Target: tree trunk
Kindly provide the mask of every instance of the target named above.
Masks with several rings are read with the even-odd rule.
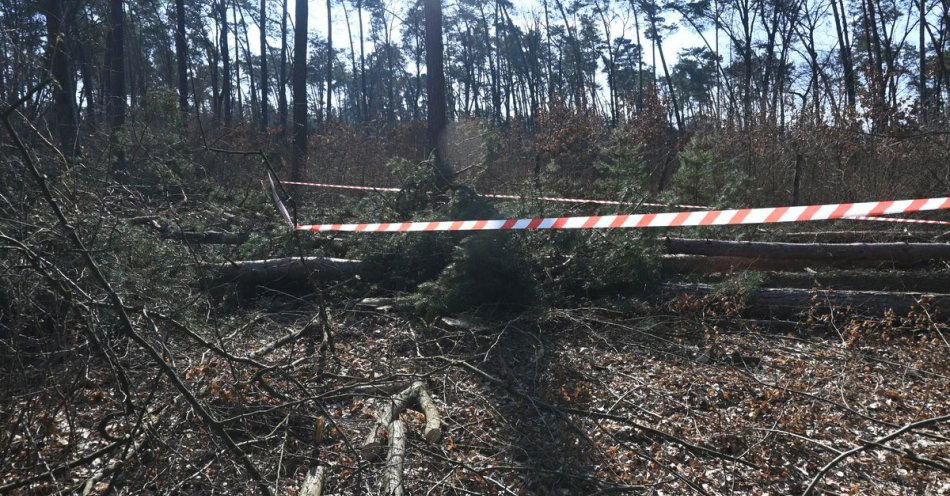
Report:
[[[125,29],[124,6],[123,0],[110,0],[110,24],[108,44],[108,97],[107,104],[112,144],[115,149],[116,156],[113,171],[124,172],[127,167],[124,151],[116,141],[116,132],[125,125],[126,107],[125,49]]]
[[[182,112],[188,112],[188,90],[187,69],[188,51],[186,37],[184,0],[176,0],[176,32],[175,37],[178,83],[179,107]]]
[[[841,12],[839,13],[838,0],[832,0],[831,2],[838,41],[840,57],[844,73],[848,110],[853,112],[856,102],[856,88],[853,69],[853,65],[851,61],[851,49],[848,37],[846,16],[847,12],[843,10],[843,2],[841,5]]]
[[[361,116],[362,121],[365,122],[368,118],[367,86],[366,83],[365,66],[364,35],[362,11],[362,0],[357,0],[357,13],[359,28],[360,62],[360,94]]]
[[[220,26],[219,49],[222,61],[222,110],[225,127],[231,127],[232,109],[232,90],[231,69],[228,36],[227,0],[220,0],[218,5]]]
[[[282,135],[286,127],[288,115],[288,108],[286,91],[287,81],[287,4],[289,0],[283,0],[282,5],[281,36],[280,68],[279,73],[278,105],[279,123],[281,130]]]
[[[679,106],[677,100],[676,93],[671,76],[669,72],[662,46],[662,40],[656,27],[653,17],[651,15],[651,23],[653,23],[657,46],[666,81],[670,92],[671,102],[679,131],[684,133],[685,129]]]
[[[269,83],[267,59],[268,57],[268,50],[266,33],[267,25],[267,13],[266,8],[267,0],[260,0],[260,45],[261,57],[260,68],[261,72],[260,79],[261,129],[266,131],[268,124],[268,109],[269,105],[268,98],[268,91]]]
[[[332,117],[333,72],[334,53],[333,46],[332,5],[332,0],[326,0],[327,16],[327,53],[326,80],[327,89],[326,110],[326,122],[330,121]]]
[[[78,133],[78,127],[75,97],[76,88],[75,73],[71,65],[71,57],[67,50],[71,30],[72,16],[75,11],[65,0],[45,0],[40,6],[46,19],[47,35],[46,62],[49,68],[50,74],[57,84],[54,90],[52,118],[60,148],[67,157],[73,156],[76,150]]]
[[[445,96],[445,82],[443,62],[442,17],[442,11],[441,0],[424,0],[426,57],[427,77],[427,113],[428,149],[434,154],[436,171],[440,181],[447,185],[452,182],[452,172],[445,160],[446,97]]]
[[[925,0],[918,0],[919,12],[919,103],[919,111],[922,121],[926,121],[929,101],[927,96],[926,75],[926,40],[925,36],[927,27]]]
[[[292,172],[292,178],[299,181],[307,152],[307,92],[306,88],[307,56],[308,0],[296,0],[293,73],[293,126],[294,130]]]

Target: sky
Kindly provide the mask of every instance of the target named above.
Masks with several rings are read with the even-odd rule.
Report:
[[[675,65],[681,52],[685,49],[705,46],[703,39],[691,26],[681,23],[678,14],[667,14],[667,24],[676,25],[676,30],[665,34],[663,41],[664,54],[669,65]],[[626,0],[612,0],[617,15],[611,22],[611,37],[616,38],[621,36],[634,40],[636,36],[632,15]],[[515,23],[526,28],[534,23],[534,19],[543,19],[542,0],[511,0],[513,8],[510,12]],[[830,14],[824,16],[817,26],[816,37],[817,48],[823,59],[827,56],[832,56],[837,49],[837,39]],[[333,0],[333,36],[335,48],[349,51],[349,33],[343,7],[339,0]],[[309,5],[308,27],[310,32],[324,38],[327,32],[326,13],[326,0],[310,0]],[[392,33],[398,37],[400,26],[398,19],[404,16],[410,0],[382,0],[397,20]],[[729,65],[732,51],[728,37],[722,34],[719,38],[719,46],[725,65]],[[792,62],[801,66],[806,63],[800,44],[795,42],[789,55]],[[353,0],[346,0],[349,11],[350,29],[354,37],[359,36]],[[280,16],[281,0],[270,0],[269,17],[272,23],[277,23]],[[644,46],[646,63],[652,65],[651,45],[642,32],[645,25],[641,22],[641,36]],[[900,31],[912,25],[917,16],[905,16],[898,20],[896,30]],[[370,16],[364,11],[364,31],[367,35],[366,49],[371,52],[372,46],[368,39]],[[443,12],[450,13],[456,9],[456,0],[443,0]],[[812,10],[826,8],[828,3],[815,0],[805,4]],[[702,34],[710,44],[714,43],[716,31],[709,29]],[[291,21],[294,17],[295,0],[288,0],[288,11]],[[257,25],[249,25],[249,34],[252,40],[258,37]],[[606,84],[606,75],[602,69],[597,76],[601,84]],[[259,55],[259,44],[252,42],[252,51]],[[554,15],[550,22],[560,24],[560,15]],[[910,37],[906,47],[912,48],[914,37]],[[555,10],[554,0],[549,0],[550,9]],[[937,15],[937,9],[931,9],[930,16]],[[277,42],[276,37],[270,41],[272,47]]]
[[[681,49],[703,46],[703,41],[694,31],[685,27],[681,27],[674,33],[663,39],[664,49],[668,61],[674,64]],[[511,0],[514,8],[511,14],[515,23],[525,27],[536,17],[541,18],[543,14],[540,0]],[[310,0],[308,8],[308,27],[310,32],[325,38],[327,33],[327,12],[325,0]],[[343,7],[337,0],[333,1],[333,33],[334,45],[338,48],[349,50],[348,29]],[[632,16],[627,9],[623,9],[626,18],[619,16],[611,22],[611,36],[616,38],[622,36],[632,39],[636,38]],[[390,11],[401,19],[409,3],[404,0],[383,0]],[[349,11],[350,30],[353,34],[355,43],[358,29],[355,9],[348,0],[346,7]],[[271,0],[269,15],[271,22],[278,22],[280,15],[280,0]],[[455,2],[448,0],[443,3],[444,12],[452,12],[455,8]],[[363,21],[365,34],[369,34],[369,14],[364,10]],[[291,20],[294,19],[295,0],[288,0],[288,10]],[[259,32],[256,26],[248,26],[251,39],[257,38]],[[252,52],[259,55],[259,46],[252,42]],[[679,18],[670,18],[670,22],[676,22]],[[649,46],[644,37],[644,46]],[[398,35],[399,28],[393,31]],[[367,39],[367,51],[370,46]]]

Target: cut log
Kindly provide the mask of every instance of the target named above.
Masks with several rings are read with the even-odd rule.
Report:
[[[435,443],[441,438],[441,416],[438,409],[424,384],[419,382],[417,392],[417,400],[426,417],[426,423],[423,436],[426,441],[430,443]]]
[[[320,281],[337,281],[354,277],[360,275],[363,269],[363,262],[355,260],[317,257],[291,258],[284,258],[235,262],[217,265],[218,275],[207,283],[212,287],[229,283],[252,286],[284,282],[296,282],[305,281],[313,277]]]
[[[382,480],[382,489],[381,493],[386,496],[403,496],[403,471],[404,467],[406,434],[405,425],[402,420],[398,418],[390,423],[388,430],[389,434],[389,447],[384,474]]]
[[[781,259],[816,260],[838,260],[842,259],[855,260],[920,261],[950,259],[950,243],[786,243],[665,238],[665,245],[668,253],[694,255]]]
[[[377,459],[381,457],[383,453],[384,441],[381,439],[380,432],[385,431],[392,422],[397,419],[400,413],[405,410],[410,401],[416,397],[419,382],[415,382],[404,390],[390,397],[378,414],[375,422],[363,443],[361,450],[364,457],[368,459]]]
[[[300,490],[299,495],[302,496],[321,496],[324,488],[326,475],[326,469],[322,465],[309,470]]]
[[[385,432],[390,424],[397,419],[406,408],[414,404],[425,414],[426,420],[423,436],[428,442],[436,442],[441,436],[441,416],[424,382],[416,381],[407,388],[389,398],[378,414],[376,420],[368,433],[361,447],[361,452],[366,459],[377,459],[382,456],[384,443],[380,432]]]
[[[892,309],[899,315],[904,315],[923,298],[928,299],[931,317],[941,321],[947,321],[950,316],[950,295],[908,292],[853,291],[817,290],[782,288],[752,289],[746,296],[745,313],[751,316],[774,318],[785,318],[799,316],[814,304],[821,308],[835,307],[842,308],[848,307],[860,314],[871,316],[882,316],[888,309]],[[703,296],[715,293],[718,288],[705,284],[690,284],[668,283],[663,285],[662,298],[665,301],[684,294]]]

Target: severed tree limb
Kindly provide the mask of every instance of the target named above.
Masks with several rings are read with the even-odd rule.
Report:
[[[363,456],[369,459],[377,459],[381,457],[383,452],[383,442],[379,432],[387,430],[392,423],[396,420],[401,412],[405,410],[409,403],[417,394],[418,385],[422,382],[414,382],[411,386],[389,398],[386,404],[380,411],[374,424],[363,443],[361,450]]]
[[[326,468],[322,466],[318,466],[309,470],[299,492],[299,496],[322,496],[326,477]]]
[[[824,475],[835,466],[846,459],[867,450],[878,446],[915,429],[933,425],[950,420],[950,415],[935,417],[907,424],[901,428],[894,431],[871,442],[863,444],[858,447],[840,454],[820,469],[815,475],[802,494],[802,496],[808,496],[815,488]]]
[[[441,415],[426,387],[425,384],[420,382],[417,394],[417,402],[424,413],[426,418],[426,423],[423,436],[426,441],[430,443],[436,443],[440,438],[442,433],[441,426]]]
[[[380,433],[388,430],[392,423],[397,420],[401,412],[414,403],[426,415],[426,424],[423,435],[427,442],[436,442],[441,436],[441,416],[424,382],[420,381],[415,381],[407,388],[389,398],[386,405],[381,409],[374,424],[368,433],[361,449],[363,456],[369,459],[377,459],[381,457],[383,452],[383,441]]]
[[[406,432],[405,425],[402,420],[397,418],[389,426],[389,449],[387,457],[385,470],[382,481],[382,489],[381,493],[385,496],[403,496],[403,471],[405,456]]]

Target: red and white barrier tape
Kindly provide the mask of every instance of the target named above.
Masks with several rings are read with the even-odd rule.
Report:
[[[519,200],[523,199],[549,201],[569,203],[585,203],[611,205],[628,205],[632,203],[609,200],[587,199],[543,196],[537,197],[500,194],[480,194],[480,196],[491,198],[509,200]],[[382,192],[398,192],[402,189],[389,187],[381,187],[346,185],[293,181],[282,181],[283,184],[296,185],[325,188]],[[708,206],[704,206],[681,204],[641,203],[639,205],[650,207],[671,207],[691,209],[708,209]]]
[[[563,229],[671,227],[779,223],[842,219],[924,211],[950,209],[950,197],[907,200],[764,208],[616,215],[511,219],[388,223],[331,224],[297,225],[295,230],[312,231],[387,232],[446,231],[505,230]]]

